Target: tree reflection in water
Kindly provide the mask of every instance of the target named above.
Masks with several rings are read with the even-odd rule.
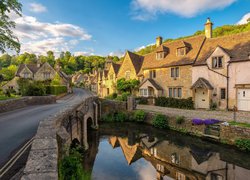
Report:
[[[221,145],[171,131],[162,131],[146,125],[123,123],[121,124],[101,124],[99,131],[91,131],[89,134],[90,138],[89,149],[84,159],[84,166],[85,170],[92,171],[92,178],[95,179],[147,179],[151,180],[154,179],[167,179],[190,180],[196,179],[219,180],[247,180],[250,176],[250,155],[239,151],[230,146]]]

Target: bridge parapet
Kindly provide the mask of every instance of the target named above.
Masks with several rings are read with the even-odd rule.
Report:
[[[86,144],[87,136],[87,122],[90,118],[92,121],[92,126],[98,126],[99,108],[98,97],[92,96],[79,101],[72,105],[63,108],[56,114],[45,119],[40,122],[37,132],[34,138],[27,162],[24,170],[24,174],[21,179],[23,180],[36,179],[58,179],[58,160],[62,157],[65,146],[69,146],[73,139],[77,138],[81,143],[82,145],[89,146]]]

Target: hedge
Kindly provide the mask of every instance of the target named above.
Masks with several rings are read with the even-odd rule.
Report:
[[[168,107],[184,109],[194,109],[194,102],[193,102],[191,97],[186,99],[166,98],[168,97],[159,97],[155,99],[155,105],[157,106]]]
[[[47,86],[46,93],[47,91],[47,94],[57,95],[62,94],[67,92],[67,87],[65,86]]]

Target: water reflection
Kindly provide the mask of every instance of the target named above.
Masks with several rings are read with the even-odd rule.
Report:
[[[203,179],[210,180],[247,180],[250,176],[250,154],[240,152],[228,146],[219,145],[188,136],[181,135],[172,131],[162,132],[149,126],[128,124],[118,125],[102,124],[99,132],[91,132],[91,137],[90,148],[84,162],[86,168],[92,171],[92,179],[100,179],[111,180],[122,179],[126,180],[133,179],[154,180],[152,179],[163,180],[175,179],[182,180],[199,180]]]

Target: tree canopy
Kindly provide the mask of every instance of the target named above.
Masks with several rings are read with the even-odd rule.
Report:
[[[127,92],[132,93],[133,88],[134,89],[137,89],[140,83],[140,81],[135,79],[127,80],[124,78],[120,78],[122,79],[117,80],[117,84],[116,86],[118,91],[123,92]]]
[[[10,13],[14,13],[20,16],[21,16],[21,9],[22,5],[16,0],[1,0],[0,3],[0,50],[2,53],[6,52],[7,49],[16,50],[14,51],[19,52],[20,50],[20,44],[17,37],[13,34],[12,28],[16,27],[15,26],[15,23],[12,21],[8,15]]]

